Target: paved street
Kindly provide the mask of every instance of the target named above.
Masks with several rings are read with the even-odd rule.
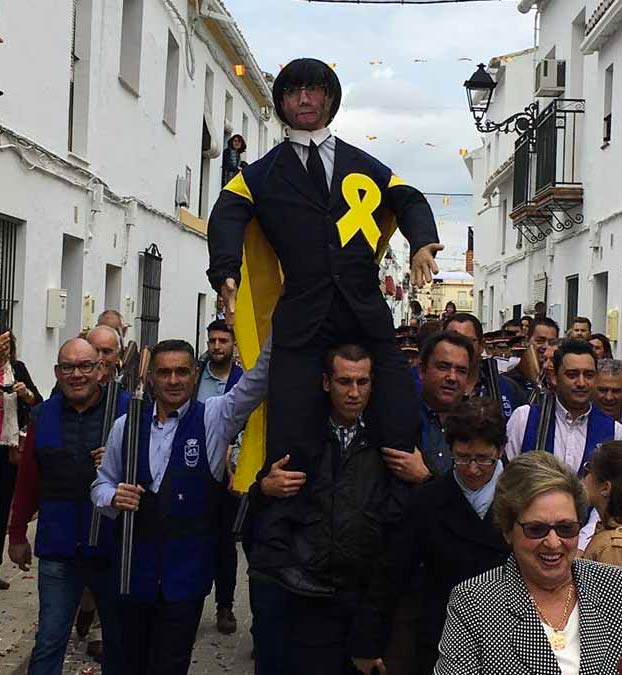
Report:
[[[246,561],[240,548],[235,612],[238,620],[238,632],[230,637],[219,634],[215,627],[215,605],[210,597],[207,601],[194,652],[190,675],[227,673],[234,675],[253,675],[253,663],[250,657],[252,646],[249,632],[250,622],[246,576]],[[37,612],[36,571],[36,560],[30,572],[22,573],[10,562],[5,553],[5,559],[0,569],[0,577],[11,581],[10,591],[0,591],[0,674],[5,675],[21,675],[25,673],[29,654],[33,644]],[[101,669],[84,655],[86,644],[71,640],[65,663],[63,675],[100,675]],[[34,524],[30,525],[29,540],[34,541]]]

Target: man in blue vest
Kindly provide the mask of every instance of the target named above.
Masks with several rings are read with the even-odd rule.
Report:
[[[597,444],[613,439],[622,440],[622,426],[591,403],[597,375],[597,360],[591,345],[583,341],[565,340],[553,356],[554,373],[552,379],[556,389],[555,409],[547,433],[545,445],[546,450],[554,454],[578,473],[589,458]],[[537,431],[540,414],[540,406],[522,406],[514,412],[508,423],[508,440],[505,450],[506,457],[511,460],[520,453],[535,450],[537,442]]]
[[[19,470],[10,530],[9,557],[25,571],[31,563],[31,549],[26,537],[27,526],[35,512],[39,512],[34,554],[39,558],[39,624],[29,669],[29,675],[60,675],[74,618],[85,586],[92,591],[101,621],[104,647],[103,674],[118,675],[121,671],[118,603],[112,563],[113,533],[112,523],[102,522],[98,547],[89,547],[88,542],[92,508],[89,496],[90,486],[95,476],[95,466],[102,453],[101,440],[106,398],[101,387],[102,370],[97,350],[84,339],[77,338],[68,341],[60,349],[55,370],[59,392],[34,409]],[[116,413],[118,417],[127,407],[127,396],[120,396]]]
[[[264,349],[255,367],[243,376],[230,392],[202,403],[193,399],[197,378],[193,347],[183,340],[166,340],[153,347],[149,380],[155,404],[144,406],[139,432],[138,485],[124,484],[125,416],[117,421],[110,435],[105,456],[92,490],[92,501],[107,515],[114,518],[123,510],[136,511],[129,596],[122,602],[121,617],[124,672],[128,675],[182,675],[187,672],[205,598],[210,592],[214,574],[215,516],[222,488],[219,484],[224,475],[226,449],[250,414],[266,395],[269,348]]]

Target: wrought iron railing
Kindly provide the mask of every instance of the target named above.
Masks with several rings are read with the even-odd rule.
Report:
[[[581,99],[555,99],[538,117],[536,123],[536,167],[535,196],[550,187],[577,187],[581,185],[579,157],[578,157],[580,133],[580,126],[585,109],[585,101]]]
[[[15,292],[17,236],[18,221],[0,214],[0,332],[12,327],[14,308],[16,303]]]
[[[162,257],[156,244],[152,243],[142,254],[143,258],[143,271],[141,325],[141,348],[146,346],[153,347],[158,341],[158,331],[160,318],[159,314],[160,310],[161,274]]]
[[[530,153],[530,134],[526,133],[519,137],[515,144],[514,160],[513,191],[513,209],[515,210],[527,204],[530,198],[530,164],[531,160]]]

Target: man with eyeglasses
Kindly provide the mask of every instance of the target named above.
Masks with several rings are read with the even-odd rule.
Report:
[[[392,316],[379,288],[378,264],[396,224],[409,242],[412,259],[411,279],[419,286],[438,269],[433,257],[441,249],[432,212],[422,192],[408,186],[375,158],[333,136],[328,126],[341,105],[341,86],[333,69],[315,58],[296,59],[282,69],[274,83],[273,95],[276,114],[289,128],[289,137],[257,162],[243,169],[223,190],[209,219],[210,283],[224,299],[228,323],[233,322],[244,240],[247,277],[254,303],[262,302],[268,288],[278,300],[272,319],[274,343],[271,365],[265,474],[273,463],[289,453],[291,470],[307,471],[321,451],[323,431],[328,411],[321,394],[322,357],[327,349],[339,343],[360,342],[370,349],[376,365],[375,390],[381,405],[372,403],[374,424],[383,446],[412,451],[416,435],[416,394],[406,361],[395,345]],[[299,522],[298,498],[272,504],[264,510],[250,569],[295,591],[304,574],[289,547],[290,530]],[[279,263],[284,277],[283,294],[279,297],[280,278]],[[272,305],[263,314],[271,316]]]
[[[253,369],[244,374],[229,392],[202,402],[194,399],[197,377],[194,350],[185,340],[163,340],[153,348],[148,379],[154,403],[144,405],[139,431],[137,485],[124,483],[127,439],[125,433],[126,415],[116,422],[109,436],[105,456],[92,488],[92,500],[104,515],[115,520],[122,511],[136,511],[129,595],[121,600],[122,647],[125,675],[182,675],[187,672],[205,600],[211,589],[214,573],[218,504],[221,497],[226,453],[229,444],[266,395],[269,345],[265,348]]]
[[[104,653],[102,673],[114,675],[121,672],[120,640],[118,606],[112,561],[114,538],[112,523],[102,522],[98,546],[88,546],[92,509],[89,488],[96,475],[96,461],[102,454],[101,442],[105,403],[101,385],[102,369],[97,350],[84,339],[76,338],[66,342],[60,349],[55,371],[59,391],[34,409],[19,470],[10,527],[9,557],[23,570],[28,570],[31,563],[31,549],[26,536],[28,524],[38,510],[38,517],[35,554],[38,558],[39,623],[29,668],[30,675],[60,674],[75,615],[84,589],[89,588],[93,594],[102,625]],[[120,397],[116,412],[117,417],[125,412],[127,398]]]

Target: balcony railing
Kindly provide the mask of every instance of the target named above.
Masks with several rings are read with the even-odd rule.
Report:
[[[585,101],[577,99],[556,99],[538,116],[534,130],[526,132],[516,141],[514,159],[513,209],[511,215],[515,227],[532,243],[541,241],[554,231],[563,232],[584,221],[580,207],[583,200],[583,192],[580,174],[580,152],[581,125],[585,108]]]
[[[578,140],[580,136],[580,126],[585,110],[585,101],[581,99],[556,99],[540,114],[536,122],[536,199],[542,191],[552,187],[581,187],[581,182],[579,174],[578,151],[579,147]]]

